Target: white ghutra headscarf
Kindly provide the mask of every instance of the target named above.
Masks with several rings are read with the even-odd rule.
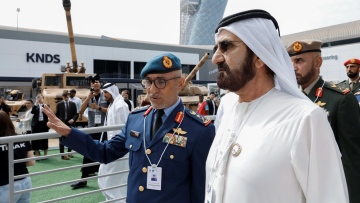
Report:
[[[299,91],[292,63],[288,54],[283,45],[272,21],[268,19],[260,18],[251,18],[238,21],[222,27],[220,27],[215,35],[215,40],[217,40],[219,32],[223,29],[233,33],[239,38],[275,73],[274,79],[276,88],[286,93],[302,99],[309,99],[300,91]]]

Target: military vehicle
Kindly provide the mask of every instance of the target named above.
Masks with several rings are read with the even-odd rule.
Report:
[[[54,113],[56,109],[56,103],[62,101],[62,95],[64,91],[69,91],[72,89],[76,89],[76,96],[80,98],[83,102],[90,92],[89,85],[87,78],[93,74],[76,73],[72,73],[64,72],[62,73],[44,73],[41,78],[33,80],[33,88],[35,88],[35,91],[42,94],[44,97],[44,103],[49,105]],[[82,121],[77,120],[77,125],[87,126],[87,121],[84,117]]]
[[[17,116],[19,112],[24,111],[26,111],[25,103],[26,101],[24,98],[24,94],[18,90],[7,90],[6,92],[5,90],[5,95],[4,100],[5,98],[5,103],[11,107],[10,115],[15,116]]]
[[[62,101],[62,95],[64,91],[69,91],[72,89],[76,89],[76,96],[80,98],[83,102],[88,95],[90,91],[89,87],[90,87],[88,79],[93,74],[85,74],[86,69],[83,62],[81,62],[81,66],[78,66],[75,48],[75,43],[71,19],[71,4],[70,0],[63,0],[63,6],[65,11],[67,22],[68,31],[72,61],[72,65],[71,67],[70,62],[66,62],[66,66],[62,66],[60,69],[60,73],[44,73],[41,78],[34,79],[32,83],[33,88],[34,88],[33,92],[40,93],[44,96],[44,103],[50,106],[51,109],[54,113],[56,110],[56,103]],[[81,121],[77,119],[77,125],[87,126],[87,119],[83,117]]]
[[[207,60],[210,53],[205,53],[204,55],[199,62],[195,67],[189,74],[190,75],[182,74],[185,79],[185,84],[182,90],[180,91],[179,96],[186,107],[196,112],[197,110],[197,106],[199,102],[199,95],[204,95],[204,96],[208,95],[209,91],[208,90],[205,86],[201,85],[191,84],[191,80],[196,74]]]

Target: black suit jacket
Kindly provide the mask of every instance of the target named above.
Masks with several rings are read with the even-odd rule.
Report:
[[[342,155],[342,162],[346,178],[349,194],[350,202],[360,202],[360,125],[360,112],[359,105],[354,95],[350,92],[344,94],[338,86],[326,82],[323,89],[322,97],[319,97],[315,103],[325,110],[328,116],[328,121],[329,121],[335,136],[338,145]],[[308,96],[313,102],[316,98],[316,91],[323,85],[324,81],[321,77],[319,80],[311,90]]]
[[[0,110],[4,111],[5,112],[9,115],[10,111],[11,111],[11,107],[4,102],[0,104]]]
[[[75,123],[78,118],[77,108],[75,103],[71,101],[67,101],[69,102],[69,107],[67,111],[67,119],[65,119],[65,103],[66,102],[62,101],[58,103],[57,102],[55,115],[62,121],[67,125],[70,126],[75,126]],[[75,121],[71,124],[69,124],[68,121],[70,120],[72,119]]]
[[[209,115],[215,115],[217,114],[218,107],[216,105],[215,101],[213,101],[213,100],[209,99],[206,101],[209,108]],[[215,109],[213,106],[212,101],[214,102]],[[215,114],[214,113],[215,110]]]
[[[33,105],[31,112],[33,115],[33,116],[31,124],[32,129],[32,133],[44,132],[48,131],[49,128],[47,126],[48,118],[46,114],[44,112],[43,115],[43,121],[39,121],[40,108],[38,103],[38,105]]]

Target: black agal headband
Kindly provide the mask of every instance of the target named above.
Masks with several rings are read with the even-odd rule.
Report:
[[[271,14],[266,11],[258,9],[252,9],[254,10],[250,10],[237,13],[226,17],[221,20],[218,25],[216,29],[215,28],[215,33],[217,33],[219,28],[222,27],[229,25],[235,22],[247,19],[254,18],[262,18],[271,20],[274,24],[275,27],[278,31],[279,37],[280,35],[280,30],[278,24],[276,20]]]

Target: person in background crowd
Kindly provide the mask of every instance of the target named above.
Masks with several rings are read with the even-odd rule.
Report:
[[[76,91],[75,89],[71,89],[70,91],[70,95],[68,96],[70,96],[69,101],[71,101],[75,103],[77,108],[77,112],[78,114],[81,108],[82,102],[82,100],[80,98],[76,97]]]
[[[32,110],[33,104],[34,106],[32,99],[31,101],[30,99],[25,102],[25,107],[26,105],[27,110],[23,118],[17,119],[17,122],[21,122],[22,124],[23,129],[25,130],[26,134],[30,134],[31,132],[31,126],[33,115],[31,112]]]
[[[0,99],[0,110],[1,110],[5,112],[9,115],[10,115],[11,107],[5,103],[4,95],[3,97],[1,94]]]
[[[37,133],[48,132],[49,128],[47,125],[48,119],[47,115],[42,112],[42,109],[45,105],[48,106],[47,104],[44,104],[44,98],[42,94],[38,94],[36,97],[36,101],[34,106],[32,107],[31,114],[33,114],[33,116],[31,124],[31,129],[32,133]],[[33,140],[32,143],[33,150],[35,151],[35,156],[40,156],[40,150],[44,150],[44,154],[46,157],[48,150],[48,139],[41,139],[39,140]]]
[[[75,103],[71,101],[69,101],[69,93],[65,90],[62,95],[62,101],[57,103],[56,105],[56,109],[55,114],[59,119],[67,125],[72,127],[76,127],[75,125],[76,121],[78,118],[77,108]],[[64,147],[61,143],[61,138],[63,137],[59,137],[59,147],[60,153],[64,153]],[[69,160],[69,156],[71,158],[75,157],[71,154],[67,156],[61,156],[62,161],[63,160]],[[69,148],[68,149],[68,153],[69,152],[73,151]]]
[[[99,75],[96,74],[95,76],[90,78],[90,82],[91,90],[89,94],[82,104],[79,113],[79,120],[82,120],[82,115],[86,108],[88,108],[88,127],[94,127],[103,126],[106,115],[107,109],[109,104],[104,96],[104,92],[100,88],[101,84]],[[98,173],[99,165],[95,165],[93,166],[83,167],[81,170],[82,173],[81,178],[85,178],[87,177],[94,176],[97,171]],[[70,185],[74,189],[76,189],[87,186],[87,181],[79,181]],[[101,132],[95,133],[90,134],[91,138],[95,140],[100,140]],[[83,164],[93,163],[94,162],[90,157],[84,156],[83,159]]]
[[[150,105],[151,104],[149,96],[149,94],[146,94],[144,98],[142,100],[140,104],[141,107],[144,106]]]
[[[298,40],[288,45],[286,49],[290,56],[294,67],[297,82],[301,89],[307,96],[310,100],[326,112],[327,118],[331,126],[336,140],[342,155],[341,158],[344,170],[349,194],[350,203],[356,203],[360,202],[360,117],[360,113],[358,102],[352,93],[348,90],[343,90],[337,86],[328,82],[324,81],[320,75],[320,69],[322,65],[321,49],[322,41],[307,39],[309,40]]]
[[[203,95],[199,95],[199,102],[197,108],[197,113],[204,116],[204,115],[208,115],[209,113],[209,106],[208,106],[206,101],[204,101],[204,97]]]
[[[62,144],[70,147],[82,154],[100,162],[106,164],[118,159],[129,153],[129,171],[126,201],[130,203],[143,202],[199,203],[204,202],[205,182],[205,162],[210,146],[215,135],[215,129],[210,120],[186,108],[178,95],[184,84],[185,79],[181,77],[181,63],[178,57],[168,52],[154,57],[143,68],[140,75],[143,79],[141,83],[149,95],[152,105],[132,111],[120,133],[111,139],[103,143],[92,139],[89,135],[77,129],[66,126],[58,119],[53,114],[49,108],[43,110],[50,118],[49,126],[57,132],[65,137]]]
[[[338,83],[338,86],[344,91],[349,90],[356,95],[360,94],[360,78],[359,74],[360,70],[360,59],[354,58],[352,58],[344,62],[344,65],[346,69],[346,73],[348,77],[348,79]]]
[[[0,144],[0,161],[1,165],[0,170],[0,203],[9,203],[9,175],[8,144]],[[0,137],[12,136],[16,136],[15,128],[12,122],[6,112],[0,110]],[[29,158],[33,157],[33,154],[30,142],[28,140],[23,142],[15,142],[13,146],[14,146],[14,160],[21,159]],[[35,162],[34,160],[18,163],[13,164],[14,176],[28,174],[27,166],[33,166]],[[24,178],[16,179],[14,182],[14,191],[24,190],[32,188],[31,177],[26,177]],[[19,194],[15,194],[14,201],[16,203],[30,203],[31,192],[26,192]]]
[[[124,101],[123,97],[119,93],[119,89],[115,84],[111,83],[107,83],[102,87],[106,100],[110,103],[107,112],[107,117],[106,115],[104,126],[109,126],[114,125],[125,124],[129,113],[128,105]],[[102,189],[128,183],[127,180],[128,173],[122,173],[103,177],[98,179],[99,188]],[[99,175],[103,175],[115,173],[120,171],[129,170],[128,161],[124,160],[116,161],[106,164],[101,164],[99,168]],[[126,187],[119,187],[111,190],[106,190],[102,192],[107,201],[127,196],[126,195]],[[110,140],[117,134],[122,130],[119,127],[119,130],[107,131],[107,139]],[[124,200],[122,201],[115,201],[118,202],[127,202]],[[101,139],[102,142],[106,139]]]
[[[131,103],[129,99],[127,99],[123,98],[125,103],[127,104],[129,111],[131,111]]]
[[[121,94],[124,99],[127,100],[131,103],[131,107],[129,108],[131,108],[130,110],[131,112],[134,108],[134,104],[133,101],[129,99],[129,91],[127,89],[123,89],[125,90],[122,90]]]
[[[206,166],[206,185],[205,202],[228,203],[290,203],[348,202],[347,187],[341,162],[340,153],[324,111],[309,100],[298,88],[291,60],[280,39],[280,32],[276,19],[264,10],[256,9],[233,14],[222,19],[215,31],[215,44],[212,62],[218,67],[217,82],[219,88],[231,91],[238,95],[237,99],[229,95],[229,99],[222,98],[220,106],[228,106],[224,110],[216,135],[208,156]]]
[[[215,94],[214,92],[210,92],[209,97],[210,98],[206,101],[207,103],[207,105],[209,109],[208,111],[208,115],[216,115],[218,108],[217,103],[216,105]]]

